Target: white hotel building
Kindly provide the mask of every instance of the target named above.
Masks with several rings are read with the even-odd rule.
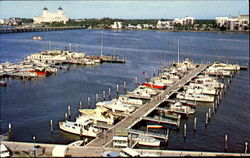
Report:
[[[63,22],[65,25],[66,23],[69,19],[69,18],[65,16],[62,8],[60,6],[57,11],[58,12],[49,12],[47,8],[45,7],[43,10],[43,11],[41,16],[37,16],[33,18],[33,20],[35,24],[39,24],[43,22],[50,22],[48,23],[57,22]]]

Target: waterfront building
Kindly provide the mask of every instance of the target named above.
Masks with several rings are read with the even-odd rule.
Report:
[[[136,29],[138,27],[134,26],[136,25],[128,24],[127,28],[130,29]]]
[[[169,20],[163,21],[164,20],[159,20],[157,23],[156,28],[160,29],[173,28],[173,21],[167,21]]]
[[[45,7],[43,10],[42,14],[41,16],[37,16],[33,18],[33,20],[35,24],[39,24],[43,22],[50,22],[48,23],[57,22],[63,22],[65,25],[66,23],[69,19],[70,18],[66,17],[64,13],[62,8],[60,6],[57,11],[58,12],[49,12],[47,8]]]
[[[193,17],[185,17],[183,18],[175,18],[173,22],[176,24],[187,25],[193,25],[195,20],[195,18]]]
[[[248,30],[249,28],[249,15],[240,15],[240,14],[236,17],[216,17],[215,20],[216,24],[220,27],[225,27],[225,28],[230,30],[232,31],[237,30],[241,31],[242,30]]]
[[[111,27],[113,29],[121,29],[123,25],[122,26],[122,22],[114,22],[113,26],[112,24]]]

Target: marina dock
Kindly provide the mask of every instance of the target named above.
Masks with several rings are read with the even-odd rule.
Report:
[[[170,94],[177,89],[183,86],[202,71],[210,65],[206,64],[202,64],[197,67],[194,69],[181,79],[165,90],[161,92],[158,96],[147,103],[143,105],[134,112],[129,116],[125,118],[108,130],[104,132],[102,137],[98,137],[94,139],[85,146],[88,147],[101,147],[112,141],[113,135],[116,129],[117,130],[126,130],[129,126],[130,128],[131,124],[139,121],[141,117],[144,117],[152,111],[162,102],[169,97]]]

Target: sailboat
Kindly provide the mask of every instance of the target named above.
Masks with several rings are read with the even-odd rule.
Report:
[[[109,56],[103,55],[103,31],[102,29],[101,42],[101,54],[100,58],[102,62],[106,62],[117,63],[125,63],[125,61],[126,63],[125,58],[123,59],[117,58],[119,57],[112,55],[113,56]]]

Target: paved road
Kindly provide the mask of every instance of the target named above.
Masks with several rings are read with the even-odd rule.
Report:
[[[115,125],[110,129],[105,132],[101,137],[98,137],[94,139],[89,143],[85,146],[90,147],[90,146],[95,147],[101,147],[108,143],[112,140],[115,130],[124,130],[128,128],[132,123],[138,120],[139,120],[139,118],[143,116],[150,110],[151,110],[157,106],[158,106],[159,103],[163,102],[166,97],[166,95],[169,95],[173,90],[177,90],[178,89],[185,84],[190,81],[193,77],[197,75],[207,67],[209,65],[202,64],[204,65],[201,65],[197,68],[194,69],[186,75],[180,80],[175,83],[170,87],[163,91],[156,97],[149,102],[150,103],[145,104],[139,108],[129,116],[125,118]]]

